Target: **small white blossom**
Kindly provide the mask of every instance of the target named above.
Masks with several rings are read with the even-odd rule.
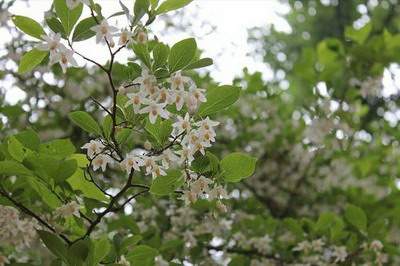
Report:
[[[212,189],[208,193],[210,200],[217,199],[224,199],[228,198],[228,195],[225,189],[221,185],[217,185],[219,186],[216,186]]]
[[[46,43],[41,43],[37,45],[37,49],[50,52],[50,56],[52,56],[62,47],[64,48],[65,46],[60,42],[61,38],[61,35],[58,33],[50,33],[49,36],[45,35],[41,35],[41,37],[45,42]]]
[[[111,164],[113,161],[111,157],[107,155],[103,154],[100,154],[96,156],[92,161],[93,170],[95,171],[100,168],[101,168],[103,172],[106,170],[107,164]]]
[[[143,166],[143,162],[144,163],[142,159],[136,156],[131,155],[127,155],[125,159],[120,163],[121,167],[128,173],[130,173],[132,169],[137,170],[135,171],[140,171],[140,166]]]
[[[75,216],[79,216],[80,205],[75,201],[73,201],[61,206],[55,210],[54,215],[60,217],[66,218],[74,215]]]
[[[178,115],[177,118],[179,120],[172,125],[176,132],[176,134],[179,134],[186,131],[187,132],[189,132],[191,129],[190,117],[188,113],[187,112],[184,118]]]
[[[87,156],[92,159],[94,156],[101,153],[105,147],[100,141],[94,140],[92,140],[88,143],[87,143],[80,148],[88,150],[87,151]]]
[[[74,58],[73,57],[74,52],[73,51],[66,48],[60,48],[59,51],[55,52],[52,56],[51,54],[50,57],[49,64],[52,65],[56,63],[59,63],[62,68],[64,74],[66,72],[68,65],[69,64],[70,64],[75,67],[78,67],[78,65]]]
[[[174,90],[181,90],[183,91],[185,87],[184,86],[190,82],[191,82],[191,79],[188,77],[182,76],[180,71],[178,71],[169,78],[168,80],[171,84],[171,89]]]
[[[192,148],[189,146],[185,146],[181,148],[183,149],[179,151],[176,152],[180,155],[181,161],[181,163],[188,161],[188,163],[192,162],[194,159],[193,154],[194,156]]]
[[[99,43],[105,40],[107,40],[112,48],[114,46],[113,35],[113,34],[118,31],[118,28],[109,25],[106,19],[105,19],[98,25],[96,25],[92,27],[90,29],[96,33],[96,43]]]
[[[154,88],[156,84],[157,81],[155,76],[150,74],[148,70],[145,68],[143,68],[140,76],[133,80],[133,83],[138,83],[140,84],[140,88],[142,91],[143,92],[147,92],[147,93],[151,92]]]
[[[145,107],[140,110],[139,111],[140,114],[148,113],[150,122],[153,124],[156,122],[158,116],[163,117],[161,118],[168,119],[169,117],[169,112],[163,108],[165,108],[166,104],[149,103],[151,104]]]
[[[338,247],[339,246],[334,246],[333,252],[332,255],[336,258],[334,263],[343,262],[346,260],[348,254],[345,246],[342,246]]]
[[[187,92],[178,90],[179,91],[174,91],[171,96],[171,102],[169,103],[175,103],[175,104],[177,111],[180,111],[185,103],[185,99],[187,95]]]
[[[127,94],[127,95],[129,99],[126,103],[125,106],[126,107],[130,105],[132,105],[135,113],[138,113],[142,104],[146,103],[146,99],[143,94],[144,93],[138,92],[140,93],[131,93]]]
[[[121,31],[118,43],[120,45],[129,45],[132,40],[133,34],[133,33],[125,29]]]
[[[179,161],[179,157],[170,149],[167,149],[163,151],[163,152],[159,157],[159,158],[161,161],[164,168],[168,169],[171,165],[172,164]]]
[[[203,176],[200,176],[199,178],[190,185],[191,191],[196,192],[194,193],[200,194],[205,192],[206,194],[209,190],[209,185],[212,184],[212,180]]]

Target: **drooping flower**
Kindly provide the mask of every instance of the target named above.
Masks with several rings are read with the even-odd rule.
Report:
[[[215,127],[219,125],[220,123],[216,121],[209,119],[209,117],[206,117],[206,118],[196,123],[196,124],[200,129],[205,131],[209,131],[215,136],[216,134],[214,128]]]
[[[92,159],[94,156],[101,153],[105,147],[100,141],[96,140],[92,140],[88,143],[87,143],[80,148],[88,150],[87,151],[87,156]]]
[[[173,124],[173,128],[174,128],[177,134],[179,134],[186,131],[187,132],[189,132],[191,129],[190,117],[188,113],[186,113],[184,118],[178,115],[177,117],[178,121]]]
[[[194,159],[193,155],[194,155],[192,147],[188,146],[184,146],[183,145],[182,150],[176,152],[180,155],[180,162],[182,163],[186,161],[190,162],[189,163],[193,161]]]
[[[107,40],[110,44],[111,47],[114,47],[113,34],[118,31],[118,28],[109,25],[106,19],[105,19],[98,25],[91,27],[92,28],[90,29],[96,33],[96,43],[99,43],[105,40]]]
[[[143,44],[147,42],[148,38],[147,34],[145,34],[147,33],[143,31],[139,31],[137,34],[136,39],[137,42],[141,44]]]
[[[198,194],[199,194],[210,191],[209,190],[209,185],[212,184],[212,180],[203,176],[200,176],[199,178],[192,183],[191,184],[190,186],[191,190],[192,191]]]
[[[61,217],[66,218],[74,215],[75,216],[79,216],[79,212],[80,206],[76,201],[73,201],[61,206],[55,210],[54,215],[58,217]]]
[[[161,161],[164,168],[168,169],[171,165],[172,164],[179,161],[179,157],[170,149],[167,149],[163,151],[163,152],[159,157],[159,158]]]
[[[105,154],[100,154],[96,156],[92,161],[93,170],[95,171],[100,168],[101,168],[103,172],[106,170],[107,164],[111,164],[113,161],[111,157]]]
[[[180,111],[185,103],[185,99],[187,95],[187,93],[186,91],[176,90],[171,93],[171,102],[169,103],[175,103],[176,107],[177,110]]]
[[[133,33],[132,32],[125,29],[121,31],[118,44],[121,45],[129,45],[132,40]]]
[[[140,84],[140,88],[143,93],[147,93],[151,92],[154,88],[152,87],[156,86],[156,83],[157,81],[155,76],[149,73],[149,71],[145,68],[143,68],[140,76],[133,80],[133,83],[138,83]]]
[[[50,58],[49,64],[52,65],[56,63],[60,63],[61,68],[62,66],[63,73],[66,73],[66,71],[69,63],[70,64],[73,66],[78,67],[78,65],[74,58],[73,57],[73,51],[66,48],[60,48],[58,52],[54,53]]]
[[[143,160],[139,157],[131,155],[127,155],[125,159],[120,163],[121,167],[128,173],[130,173],[132,169],[137,170],[135,171],[140,171],[140,166],[143,166]]]
[[[176,89],[183,90],[184,90],[185,86],[185,84],[187,84],[192,81],[191,80],[189,77],[182,76],[180,71],[179,71],[175,73],[171,75],[171,76],[168,80],[171,84],[171,89],[174,90],[178,90]]]

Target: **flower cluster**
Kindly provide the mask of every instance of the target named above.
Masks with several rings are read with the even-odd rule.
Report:
[[[159,86],[156,77],[150,73],[148,69],[144,68],[141,75],[132,82],[136,85],[127,95],[128,99],[125,108],[132,107],[135,114],[148,116],[149,123],[155,124],[158,119],[173,119],[170,145],[166,148],[157,151],[151,149],[151,145],[147,140],[144,146],[147,152],[139,151],[135,149],[130,152],[118,163],[120,167],[129,174],[133,171],[142,172],[146,175],[150,175],[154,178],[167,175],[167,170],[173,166],[179,166],[185,169],[188,191],[184,192],[183,198],[186,203],[193,203],[200,197],[212,200],[217,199],[217,208],[222,211],[226,211],[226,208],[219,199],[227,198],[227,193],[221,186],[215,185],[211,189],[210,187],[215,181],[188,170],[197,153],[205,155],[205,149],[212,146],[216,136],[215,128],[220,123],[207,118],[196,121],[193,115],[202,102],[206,102],[205,90],[198,88],[194,82],[188,77],[182,76],[180,72],[173,73],[167,82],[169,88]],[[100,169],[104,172],[107,167],[117,163],[115,159],[115,153],[103,139],[97,139],[85,144],[81,148],[87,150],[87,155],[94,171]],[[173,105],[179,112],[186,106],[188,111],[183,116],[168,111],[167,106]],[[120,92],[126,92],[121,87]]]
[[[36,233],[37,223],[31,220],[27,219],[21,219],[17,210],[13,207],[0,205],[0,243],[16,247],[17,249],[21,249],[25,247],[29,247],[32,242],[36,237]]]

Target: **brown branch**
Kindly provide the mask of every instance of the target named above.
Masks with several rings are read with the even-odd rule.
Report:
[[[60,236],[66,243],[71,244],[71,241],[64,235],[60,233],[59,233],[49,224],[38,215],[28,208],[21,203],[12,198],[5,190],[1,189],[0,190],[0,194],[6,198],[10,201],[18,208],[23,212],[37,220],[38,222],[54,233]]]

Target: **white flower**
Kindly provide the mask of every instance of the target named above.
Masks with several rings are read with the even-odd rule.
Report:
[[[152,173],[154,167],[157,165],[156,162],[154,158],[149,156],[144,156],[142,157],[143,161],[143,166],[145,167],[145,171],[146,175],[148,175]]]
[[[126,266],[130,266],[130,262],[126,259],[124,255],[122,255],[119,260],[118,263],[119,265]]]
[[[54,215],[58,217],[62,217],[64,218],[69,217],[75,215],[75,216],[79,216],[80,205],[75,201],[73,201],[61,206],[55,210]]]
[[[169,112],[164,109],[166,105],[165,103],[158,104],[153,102],[148,106],[147,106],[140,110],[139,111],[140,114],[148,113],[150,122],[153,124],[156,122],[158,116],[163,117],[161,118],[168,119],[169,117]]]
[[[208,130],[201,130],[199,135],[200,135],[201,140],[206,143],[209,144],[212,142],[215,142],[215,132]]]
[[[383,246],[382,242],[378,240],[373,240],[370,244],[370,248],[375,251],[379,251],[382,250]]]
[[[179,71],[174,74],[172,74],[170,78],[168,80],[171,84],[171,89],[174,90],[178,89],[183,91],[184,89],[184,85],[192,81],[191,80],[189,77],[182,76],[180,71]]]
[[[117,31],[118,31],[118,28],[109,25],[106,19],[105,19],[98,25],[96,25],[92,27],[91,28],[92,31],[96,32],[96,43],[100,43],[100,42],[104,41],[104,39],[108,41],[109,42],[111,47],[115,46],[114,45],[114,43],[112,35]]]
[[[212,180],[203,176],[200,176],[199,178],[190,185],[191,189],[191,191],[196,192],[194,193],[200,194],[204,192],[208,192],[209,190],[209,184],[212,184]]]
[[[137,34],[136,39],[137,42],[141,44],[143,44],[147,42],[148,38],[147,34],[145,34],[147,33],[143,31],[139,31]]]
[[[197,194],[195,192],[191,191],[184,191],[182,196],[178,199],[184,200],[185,204],[185,205],[189,205],[196,202],[197,200]]]
[[[145,92],[150,93],[154,90],[155,85],[157,81],[155,76],[150,74],[148,70],[145,68],[143,68],[141,74],[142,75],[138,77],[132,82],[135,83],[139,83],[140,85],[140,89]]]
[[[127,155],[125,159],[120,163],[121,167],[128,173],[133,169],[137,171],[140,171],[140,166],[143,166],[143,162],[144,163],[142,159],[136,156],[131,155]]]
[[[69,63],[70,64],[73,66],[77,67],[78,65],[74,58],[73,57],[74,52],[73,51],[66,48],[60,48],[59,51],[56,52],[52,55],[50,55],[50,59],[49,64],[52,65],[56,63],[60,63],[60,67],[61,66],[64,73],[65,73]]]
[[[191,129],[190,117],[188,113],[187,112],[184,118],[180,117],[182,116],[177,116],[178,121],[172,125],[178,135],[183,132],[189,132]]]
[[[85,4],[89,6],[90,5],[90,1],[88,0],[66,0],[67,7],[71,10],[75,8],[81,3]]]
[[[61,36],[59,33],[50,33],[49,36],[45,35],[41,35],[41,37],[45,42],[46,43],[41,43],[37,45],[37,49],[45,51],[50,51],[50,55],[52,55],[56,53],[61,47],[65,48],[65,47],[61,42],[60,44]]]
[[[169,103],[175,103],[177,111],[180,111],[182,108],[185,102],[185,97],[186,99],[187,92],[179,90],[177,91],[173,91],[171,95],[171,102]]]
[[[94,156],[101,153],[105,146],[99,141],[95,140],[92,140],[88,143],[87,143],[80,148],[85,149],[87,149],[87,156],[92,159]]]
[[[318,240],[313,240],[311,243],[312,248],[313,250],[318,252],[322,251],[323,247],[325,244],[323,240],[321,239],[316,239]]]
[[[140,92],[138,93],[131,93],[127,94],[127,95],[129,99],[125,105],[125,107],[132,105],[135,113],[137,113],[139,110],[141,105],[145,103],[146,103],[146,99],[142,93]]]
[[[112,158],[109,156],[104,154],[100,154],[96,156],[92,161],[93,170],[95,171],[100,168],[101,168],[103,172],[107,169],[106,168],[107,164],[109,164],[113,162]]]
[[[129,45],[129,44],[132,40],[133,33],[125,29],[121,31],[118,44],[121,45]]]
[[[177,152],[180,156],[181,159],[181,163],[188,161],[188,163],[192,162],[194,160],[193,153],[194,155],[192,147],[189,146],[185,146],[181,148],[183,149]]]
[[[156,100],[161,103],[171,103],[171,96],[169,90],[165,89],[167,88],[162,88],[157,91],[157,96]]]
[[[153,166],[151,170],[152,177],[155,178],[160,176],[164,176],[167,175],[167,174],[162,167],[156,164],[154,165]]]
[[[228,198],[228,195],[226,190],[221,185],[217,185],[219,186],[216,186],[208,192],[210,200],[217,199],[224,199]]]
[[[211,147],[211,144],[203,141],[197,141],[194,145],[194,149],[197,153],[197,150],[198,152],[199,150],[202,155],[205,155],[205,148]]]
[[[179,161],[179,157],[170,149],[167,149],[163,151],[163,153],[158,157],[161,159],[163,167],[167,169],[169,168],[172,163],[177,162]]]
[[[200,102],[206,102],[207,100],[204,93],[205,91],[205,89],[202,89],[198,88],[194,85],[189,88],[189,92],[188,93],[189,97],[193,97],[199,105]]]
[[[341,262],[344,262],[346,259],[348,254],[345,246],[339,246],[341,247],[335,246],[334,247],[333,254],[332,254],[335,258],[336,256],[335,263]]]
[[[220,123],[216,121],[209,119],[209,117],[206,117],[206,118],[196,123],[196,125],[200,127],[200,129],[204,130],[208,130],[212,132],[214,135],[215,137],[215,132],[213,128],[219,125]]]
[[[225,204],[224,204],[220,201],[218,200],[216,203],[216,207],[220,212],[225,213],[227,212],[227,208]]]
[[[307,253],[312,247],[310,242],[306,241],[301,241],[303,242],[300,242],[291,250],[296,251],[303,251]]]

